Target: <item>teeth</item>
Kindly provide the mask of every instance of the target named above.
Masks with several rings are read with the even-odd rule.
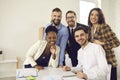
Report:
[[[96,21],[96,19],[91,19],[94,21]]]
[[[54,42],[51,42],[52,45]]]

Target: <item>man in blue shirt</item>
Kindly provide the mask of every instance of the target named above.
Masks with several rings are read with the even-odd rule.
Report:
[[[52,25],[56,27],[58,31],[57,37],[58,35],[57,43],[56,43],[59,47],[60,45],[60,55],[59,62],[59,66],[63,66],[63,63],[65,54],[65,50],[67,42],[69,35],[67,27],[62,24],[61,22],[62,16],[62,11],[58,8],[56,8],[52,10],[51,20],[51,24],[48,25],[48,26],[45,27],[47,27],[50,25]],[[44,35],[45,37],[45,34]]]

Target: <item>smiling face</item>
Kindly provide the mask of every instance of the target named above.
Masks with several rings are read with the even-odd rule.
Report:
[[[90,22],[93,24],[98,24],[99,17],[99,13],[95,10],[93,10],[90,15]]]
[[[77,30],[74,35],[75,37],[76,42],[82,46],[83,48],[88,42],[88,34],[86,33],[82,30]]]
[[[60,24],[62,16],[62,13],[60,12],[55,11],[51,13],[53,14],[51,16],[53,24],[57,26],[58,25]]]
[[[55,32],[51,31],[47,33],[46,36],[46,41],[47,41],[49,45],[55,45],[57,40],[57,34]]]
[[[68,13],[66,16],[66,21],[69,27],[74,27],[76,23],[76,19],[77,20],[75,15],[73,14],[75,13]]]

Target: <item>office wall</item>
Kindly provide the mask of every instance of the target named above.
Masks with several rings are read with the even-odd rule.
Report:
[[[46,24],[50,22],[51,12],[53,8],[60,7],[63,12],[63,17],[62,21],[65,25],[66,24],[65,19],[65,14],[70,8],[70,10],[74,10],[77,14],[78,16],[79,9],[78,0],[43,0],[0,0],[0,49],[4,50],[3,51],[4,57],[6,59],[11,59],[17,57],[18,57],[19,61],[19,67],[22,67],[22,62],[24,61],[25,55],[25,54],[32,44],[33,45],[39,38],[39,32],[38,32],[40,27],[42,26],[46,26]]]

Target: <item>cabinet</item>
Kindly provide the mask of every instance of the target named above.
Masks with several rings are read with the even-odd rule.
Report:
[[[12,59],[10,60],[1,60],[0,63],[0,78],[9,77],[15,77],[16,75],[16,69],[18,66],[18,60],[16,59]]]

